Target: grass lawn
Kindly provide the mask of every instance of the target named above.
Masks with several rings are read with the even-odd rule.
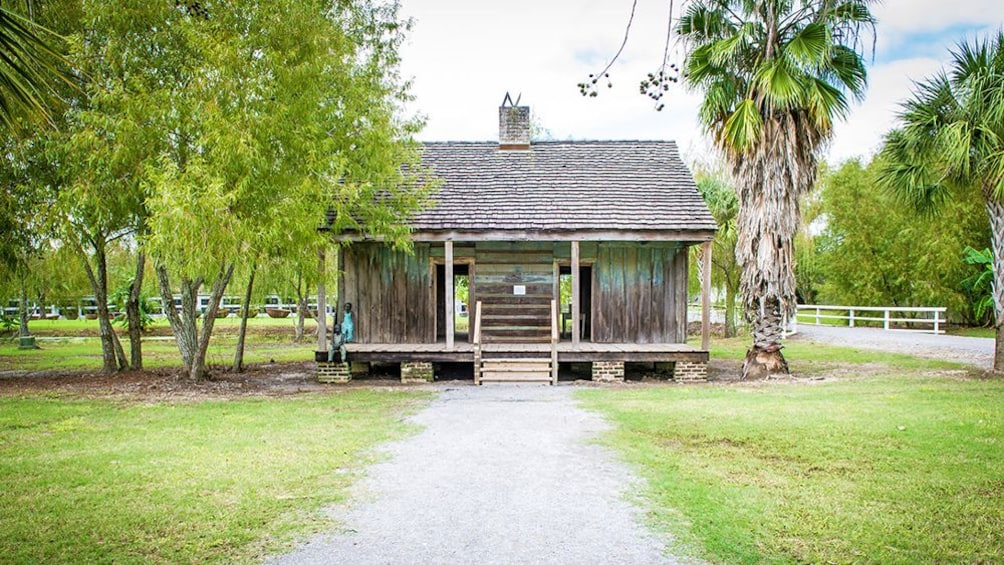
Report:
[[[995,338],[996,334],[994,328],[976,327],[959,327],[950,329],[948,333],[952,335],[957,335],[966,337]]]
[[[46,371],[57,370],[96,371],[101,369],[102,359],[97,320],[32,320],[29,326],[41,349],[34,350],[18,350],[16,341],[4,340],[0,343],[0,370]],[[280,319],[258,317],[249,321],[248,337],[245,349],[245,363],[257,363],[313,360],[313,352],[316,347],[316,324],[312,319],[305,322],[304,337],[301,343],[293,342],[295,317]],[[144,367],[181,367],[181,357],[166,320],[158,319],[143,340]],[[229,367],[233,361],[239,318],[231,317],[216,320],[207,358],[209,366]],[[117,328],[123,347],[128,357],[130,348],[128,337],[121,328]]]
[[[602,440],[621,452],[648,482],[647,499],[656,528],[671,532],[693,553],[718,563],[832,563],[1004,562],[1004,381],[965,379],[914,370],[928,362],[886,358],[887,372],[874,376],[785,383],[591,389],[578,392],[585,405],[604,414],[616,426]],[[804,352],[793,346],[786,349],[796,373],[809,362],[838,363],[851,370],[857,362],[875,363],[876,359],[854,360],[838,348],[814,346]]]
[[[217,401],[149,403],[36,396],[0,398],[0,554],[5,562],[215,562],[256,561],[287,546],[296,538],[329,525],[317,509],[344,498],[347,486],[357,478],[362,467],[373,459],[372,446],[410,432],[402,417],[427,401],[428,395],[415,392],[347,388],[336,393],[280,398]]]
[[[24,370],[28,371],[61,370],[98,371],[102,366],[102,355],[100,341],[97,337],[72,337],[68,338],[40,338],[37,342],[40,348],[35,350],[19,350],[16,343],[4,342],[0,345],[0,370]],[[245,349],[245,363],[255,363],[297,361],[312,361],[316,344],[309,335],[298,345],[290,339],[278,340],[263,338],[257,335],[247,341]],[[180,367],[182,363],[174,338],[154,337],[143,339],[144,368]],[[212,338],[207,356],[207,363],[212,367],[228,367],[232,365],[236,341],[234,336],[216,335]],[[128,339],[123,339],[122,344],[128,358],[130,348]]]

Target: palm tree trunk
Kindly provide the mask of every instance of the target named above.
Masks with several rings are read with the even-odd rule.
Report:
[[[747,352],[743,367],[742,380],[761,380],[776,374],[781,374],[785,375],[789,373],[789,367],[781,351],[783,335],[783,318],[779,304],[776,299],[765,299],[762,313],[752,320],[753,345]]]
[[[811,187],[815,179],[816,160],[801,117],[790,113],[771,117],[764,122],[762,140],[747,152],[730,155],[740,203],[737,218],[738,238],[736,248],[736,258],[741,268],[740,291],[743,301],[745,315],[753,330],[753,345],[747,352],[742,379],[766,378],[773,374],[788,374],[788,366],[782,354],[783,322],[786,315],[793,315],[796,302],[796,284],[794,270],[794,241],[800,226],[800,199]]]
[[[991,241],[993,252],[993,269],[994,277],[992,290],[993,294],[995,313],[995,327],[996,333],[993,372],[1000,375],[1004,375],[1004,205],[996,199],[988,188],[984,188],[985,199],[991,226]]]

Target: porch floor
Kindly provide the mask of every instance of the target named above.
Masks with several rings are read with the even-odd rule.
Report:
[[[708,361],[708,352],[686,344],[665,344],[606,343],[581,342],[577,345],[570,342],[559,342],[557,346],[558,362],[622,361],[631,362],[660,362],[683,361],[704,362]],[[353,343],[347,344],[348,359],[363,362],[394,362],[417,361],[446,362],[474,362],[474,345],[466,342],[457,342],[451,349],[443,342],[419,344],[393,344]],[[548,343],[515,344],[505,343],[482,344],[482,355],[502,355],[518,357],[537,357],[550,355],[551,347]]]

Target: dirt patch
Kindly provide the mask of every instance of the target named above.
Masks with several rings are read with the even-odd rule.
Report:
[[[28,394],[52,394],[96,398],[117,398],[140,401],[173,401],[222,400],[253,397],[273,397],[312,393],[331,393],[359,386],[396,386],[396,381],[372,380],[336,386],[317,383],[315,376],[315,365],[311,362],[252,365],[240,374],[216,370],[208,380],[194,382],[184,378],[178,369],[172,368],[122,372],[109,375],[98,373],[39,372],[35,373],[0,373],[0,396],[14,396]]]
[[[372,376],[343,385],[320,384],[316,380],[316,368],[313,362],[253,364],[240,374],[220,369],[215,370],[207,381],[193,382],[184,377],[176,367],[116,373],[48,371],[27,373],[15,371],[0,371],[0,396],[36,395],[41,394],[88,398],[112,398],[143,402],[221,400],[255,397],[278,397],[302,394],[335,394],[354,387],[404,387],[395,374],[374,372]],[[762,381],[740,382],[741,360],[712,359],[709,363],[708,385],[762,387],[789,384],[811,384],[828,381],[857,379],[889,374],[889,367],[882,364],[819,364],[808,371],[797,371],[789,376]],[[653,373],[637,380],[620,383],[601,383],[580,379],[572,379],[572,385],[601,388],[678,386],[664,374]],[[936,370],[916,372],[916,376],[937,376],[965,380],[982,377],[978,370]]]

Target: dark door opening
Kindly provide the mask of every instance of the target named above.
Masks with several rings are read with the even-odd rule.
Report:
[[[580,265],[579,272],[580,289],[579,302],[579,308],[581,324],[579,338],[583,341],[591,341],[591,311],[592,283],[592,266]],[[562,339],[571,339],[573,319],[571,311],[572,291],[571,266],[559,266],[559,273],[560,315],[559,328]]]
[[[469,291],[470,287],[469,264],[454,264],[454,337],[455,341],[468,341],[471,320],[469,304]],[[437,341],[441,340],[445,341],[446,333],[446,302],[445,265],[436,265],[436,331]]]

